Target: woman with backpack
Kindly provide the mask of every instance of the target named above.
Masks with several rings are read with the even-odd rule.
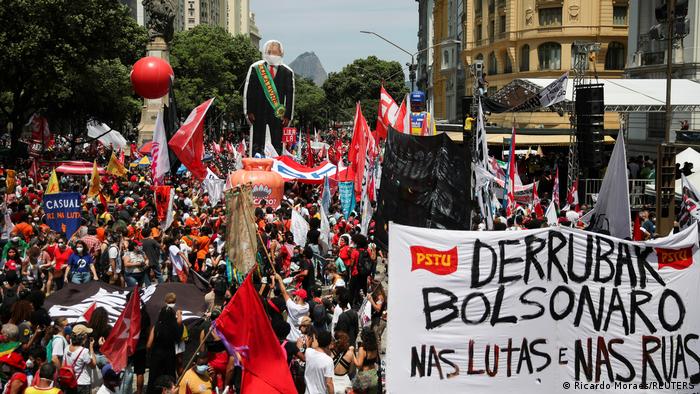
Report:
[[[68,394],[91,394],[92,380],[89,369],[96,367],[96,359],[94,351],[94,339],[87,337],[94,331],[84,325],[79,324],[73,327],[70,338],[70,344],[66,350],[63,362],[58,373],[58,382],[62,389]],[[83,347],[87,343],[89,343],[88,348]]]

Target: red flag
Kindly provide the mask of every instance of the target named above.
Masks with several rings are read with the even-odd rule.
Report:
[[[553,186],[552,197],[552,201],[554,202],[557,209],[558,211],[560,202],[559,199],[559,171],[557,166],[555,173],[555,177]]]
[[[572,184],[571,188],[568,192],[567,197],[567,204],[569,205],[569,209],[572,210],[578,211],[579,202],[578,197],[578,178],[576,178]]]
[[[540,218],[544,216],[544,211],[541,205],[537,189],[537,182],[536,182],[534,183],[533,184],[533,204],[535,212],[537,218]]]
[[[83,318],[84,318],[86,322],[89,322],[92,315],[96,308],[96,301],[93,301],[93,302],[86,310],[83,314]]]
[[[388,125],[394,125],[399,108],[394,100],[382,85],[380,89],[380,93],[379,108],[377,117],[376,132],[378,139],[385,139],[387,136]]]
[[[506,214],[508,218],[515,213],[516,204],[515,199],[515,185],[516,163],[515,151],[516,141],[516,131],[514,126],[512,129],[511,144],[509,153],[508,172],[508,177],[506,180],[506,189],[505,191],[507,195]]]
[[[206,168],[202,161],[204,150],[204,119],[207,112],[214,99],[212,98],[201,104],[192,111],[180,128],[171,139],[168,144],[178,158],[193,175],[196,178],[202,180],[206,175]]]
[[[310,133],[308,128],[307,127],[306,134],[307,147],[306,151],[307,155],[307,160],[306,164],[310,167],[314,167],[314,162],[313,151],[311,145]]]
[[[395,119],[393,126],[396,130],[402,133],[411,133],[410,108],[410,102],[405,97],[400,106]]]
[[[171,192],[171,186],[155,186],[155,200],[156,204],[157,218],[160,223],[165,223],[167,219],[167,215],[172,202],[170,198]]]
[[[123,164],[125,163],[125,154],[124,149],[120,149],[119,152],[119,156],[118,160]]]
[[[356,112],[354,122],[352,139],[349,152],[349,157],[350,165],[355,175],[354,179],[355,197],[359,200],[362,196],[362,183],[364,175],[368,139],[371,135],[369,127],[363,114],[362,113],[359,101],[356,106]]]
[[[135,352],[141,328],[141,307],[139,291],[138,285],[133,291],[131,297],[123,310],[105,342],[101,347],[101,351],[109,360],[114,370],[118,372],[124,369],[127,364],[127,358]]]
[[[640,218],[638,214],[635,218],[633,232],[633,240],[636,241],[642,241],[643,239],[643,234],[641,228]]]
[[[212,145],[212,149],[215,154],[220,154],[222,150],[221,149],[220,145],[216,142],[213,142]]]
[[[227,141],[226,144],[226,148],[230,153],[234,153],[234,147],[232,143]]]
[[[30,166],[29,174],[32,178],[33,179],[35,184],[38,184],[39,174],[39,172],[36,158],[32,160],[31,168]]]
[[[258,295],[252,283],[252,276],[248,275],[241,287],[236,292],[232,300],[228,303],[215,323],[217,333],[231,353],[236,357],[242,356],[240,360],[243,369],[242,386],[242,394],[251,393],[282,393],[297,394],[287,363],[285,355],[275,334]]]
[[[141,157],[141,156],[135,143],[131,143],[130,146],[130,155],[135,159],[137,159]]]

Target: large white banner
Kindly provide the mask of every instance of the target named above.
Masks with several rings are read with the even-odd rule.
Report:
[[[466,232],[417,228],[393,224],[389,228],[389,263],[387,387],[389,393],[516,393],[633,392],[698,393],[700,386],[691,384],[691,377],[700,372],[700,284],[700,267],[698,263],[698,229],[696,224],[675,235],[649,242],[630,242],[603,235],[565,228],[504,232]]]

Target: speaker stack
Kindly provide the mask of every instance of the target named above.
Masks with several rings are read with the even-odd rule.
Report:
[[[576,85],[576,96],[575,107],[577,127],[578,157],[580,167],[587,168],[596,168],[601,167],[603,163],[604,125],[604,105],[603,84]]]

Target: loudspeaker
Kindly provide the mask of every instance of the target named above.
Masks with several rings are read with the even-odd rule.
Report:
[[[575,106],[579,160],[579,164],[584,167],[591,168],[601,167],[603,163],[604,119],[604,93],[602,84],[576,85],[576,97]]]

